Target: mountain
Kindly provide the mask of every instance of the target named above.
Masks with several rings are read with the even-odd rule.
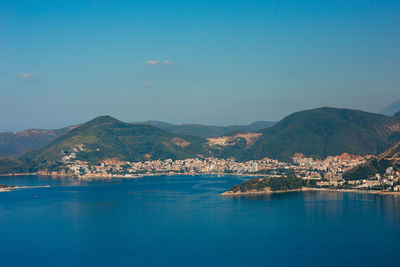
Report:
[[[243,138],[231,143],[233,145],[216,146],[214,153],[218,153],[221,156],[234,156],[240,160],[257,159],[268,157],[283,160],[289,160],[292,155],[299,152],[309,156],[324,157],[331,155],[339,155],[345,152],[352,154],[364,155],[371,154],[375,155],[383,151],[396,141],[400,141],[400,123],[396,119],[382,115],[355,110],[331,108],[324,107],[316,109],[303,111],[294,113],[286,117],[273,126],[259,131],[261,135],[249,145]]]
[[[282,160],[288,160],[297,152],[310,156],[323,157],[345,153],[364,155],[370,154],[375,155],[387,149],[392,145],[400,141],[400,121],[393,117],[356,110],[331,108],[326,107],[293,113],[271,127],[254,132],[249,132],[234,130],[225,135],[206,139],[199,136],[188,135],[183,129],[185,125],[177,126],[183,134],[178,134],[164,130],[149,124],[139,124],[125,123],[108,116],[101,116],[66,132],[43,147],[25,153],[17,158],[4,158],[0,160],[0,173],[37,171],[39,169],[51,169],[59,165],[64,156],[74,154],[77,160],[82,160],[94,163],[104,159],[114,159],[130,161],[139,161],[163,159],[177,159],[192,158],[201,156],[234,157],[238,160],[260,159],[267,157]],[[215,126],[189,125],[191,130],[195,129],[198,135],[200,127],[213,127]],[[176,127],[165,123],[157,122],[160,127]]]
[[[393,117],[399,120],[400,120],[400,112],[399,110],[396,114],[395,113]]]
[[[323,107],[316,109],[297,112],[290,115],[282,120],[274,126],[260,131],[263,135],[255,142],[252,151],[253,158],[261,158],[265,156],[281,159],[286,159],[298,152],[308,155],[320,157],[325,157],[331,155],[339,155],[345,152],[359,155],[376,154],[386,149],[397,140],[400,129],[400,123],[393,118],[382,115],[356,110]]]
[[[223,136],[235,131],[248,132],[258,131],[258,130],[273,126],[276,122],[264,121],[258,121],[247,125],[217,126],[212,126],[197,124],[187,124],[179,125],[158,121],[148,121],[143,123],[146,124],[151,125],[162,129],[171,133],[182,135],[190,135],[199,136],[205,138],[215,137],[219,136]]]
[[[392,116],[396,113],[400,111],[400,100],[398,100],[394,102],[385,107],[384,109],[380,111],[380,113],[388,116]]]
[[[365,179],[375,176],[375,174],[381,174],[381,175],[385,173],[387,168],[393,167],[394,171],[400,171],[400,141],[393,146],[387,150],[376,157],[373,158],[364,164],[358,166],[347,172],[343,175],[344,179],[348,180],[352,180]]]
[[[31,129],[18,132],[0,132],[0,157],[13,157],[21,155],[26,152],[33,149],[40,149],[58,137],[64,134],[77,126],[64,127],[66,128],[52,130],[36,129]],[[204,138],[213,137],[230,134],[230,132],[239,131],[247,132],[250,131],[256,131],[260,129],[269,127],[273,125],[273,122],[263,121],[255,122],[251,124],[242,126],[211,126],[195,124],[178,125],[157,121],[149,121],[141,124],[148,124],[157,127],[174,134],[183,135],[192,135],[204,137]]]
[[[163,159],[177,159],[192,158],[202,155],[210,155],[203,145],[208,141],[200,137],[188,136],[179,136],[150,125],[144,125],[125,123],[109,116],[101,116],[79,126],[53,141],[38,151],[27,153],[18,159],[28,163],[31,172],[40,169],[48,168],[50,169],[58,165],[60,160],[67,154],[75,153],[78,160],[84,160],[94,163],[100,160],[112,158],[128,161],[139,161]]]
[[[31,129],[18,132],[6,132],[0,133],[0,157],[9,156],[18,156],[30,150],[34,149],[38,149],[44,146],[52,141],[58,137],[64,134],[76,126],[71,126],[60,129],[54,130]]]

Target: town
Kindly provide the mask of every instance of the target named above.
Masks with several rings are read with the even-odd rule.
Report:
[[[291,173],[302,179],[310,181],[310,185],[315,187],[343,189],[374,190],[400,191],[400,173],[393,170],[393,168],[388,168],[384,175],[378,174],[368,179],[344,181],[343,177],[343,173],[365,162],[373,156],[362,156],[352,155],[345,153],[338,156],[329,156],[323,160],[305,156],[299,153],[294,155],[290,163],[267,158],[242,162],[237,161],[233,158],[222,159],[213,157],[176,160],[169,159],[163,160],[152,160],[140,162],[135,162],[123,161],[116,159],[106,159],[91,165],[89,162],[77,159],[77,153],[83,149],[82,147],[75,147],[72,152],[66,155],[62,159],[62,163],[58,170],[50,172],[42,171],[37,174],[57,176],[73,176],[85,179],[99,177],[115,177],[136,178],[145,176],[164,175],[198,175],[202,174],[219,175],[236,175],[266,177],[278,177],[285,176]]]

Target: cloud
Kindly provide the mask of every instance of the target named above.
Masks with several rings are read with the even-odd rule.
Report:
[[[158,60],[148,60],[146,63],[146,65],[156,65],[160,63],[160,61]]]
[[[162,60],[163,61],[159,60],[148,60],[146,63],[146,65],[150,66],[155,65],[169,65],[173,64],[173,62],[166,59]]]
[[[143,88],[147,88],[151,87],[151,84],[147,82],[141,82],[140,81],[139,86]]]
[[[30,78],[36,76],[36,74],[30,73],[23,73],[18,76],[24,79]]]

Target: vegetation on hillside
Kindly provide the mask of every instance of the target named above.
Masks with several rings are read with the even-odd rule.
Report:
[[[205,138],[230,135],[233,132],[249,132],[256,131],[267,128],[273,126],[275,122],[264,121],[260,121],[252,123],[248,125],[219,126],[213,126],[197,124],[187,124],[179,125],[157,121],[149,121],[145,123],[159,128],[171,133],[181,135],[188,135],[199,136]]]
[[[29,167],[27,163],[22,160],[14,158],[7,157],[4,157],[0,158],[0,174],[4,174],[21,173],[25,173],[29,172]]]
[[[400,140],[399,121],[392,117],[355,110],[328,108],[320,108],[295,113],[285,118],[275,125],[259,131],[261,135],[248,144],[245,138],[239,136],[233,141],[225,145],[209,145],[207,140],[199,136],[181,135],[166,131],[148,124],[137,124],[125,123],[108,116],[98,117],[67,132],[43,147],[24,154],[16,159],[2,159],[0,172],[16,172],[23,169],[32,172],[42,168],[53,169],[60,165],[60,160],[77,146],[81,147],[76,153],[77,159],[93,162],[108,158],[114,158],[127,161],[141,161],[161,159],[178,159],[214,156],[224,158],[233,157],[240,161],[255,159],[260,159],[267,157],[282,160],[289,160],[292,155],[299,152],[308,156],[323,157],[345,153],[362,155],[371,154],[376,155]],[[182,125],[181,129],[198,129],[204,127],[200,125]],[[361,171],[365,174],[375,171],[375,167],[369,167]],[[231,136],[239,131],[230,131]],[[386,166],[384,162],[379,164]]]
[[[393,167],[394,171],[400,171],[400,142],[390,148],[379,155],[371,159],[367,162],[348,171],[344,173],[343,178],[347,180],[354,180],[365,179],[373,177],[377,174],[383,175],[388,167]]]
[[[6,132],[0,133],[0,157],[18,156],[28,151],[33,149],[37,149],[41,148],[55,139],[60,136],[64,134],[72,128],[70,127],[54,130],[45,130],[35,129],[27,130],[19,132]]]
[[[348,109],[320,108],[295,113],[285,118],[274,126],[260,131],[263,134],[252,147],[250,150],[249,157],[255,159],[259,159],[266,156],[283,160],[287,160],[295,153],[299,152],[309,156],[325,157],[331,155],[339,155],[345,152],[358,155],[377,154],[385,150],[396,141],[399,133],[398,126],[399,122],[393,118],[382,115]]]
[[[53,169],[60,164],[58,163],[64,155],[72,152],[73,147],[78,145],[82,147],[76,154],[77,159],[94,163],[104,159],[111,158],[128,161],[140,161],[162,159],[176,159],[193,158],[201,155],[208,156],[209,152],[205,148],[204,144],[206,140],[200,137],[186,136],[182,137],[164,131],[158,128],[148,125],[138,125],[125,123],[108,116],[101,116],[90,121],[72,130],[53,141],[42,149],[36,152],[31,153],[27,160],[31,169],[34,170],[46,168]],[[26,154],[22,157],[26,158]]]
[[[272,191],[290,190],[297,189],[301,189],[303,186],[303,180],[294,176],[285,176],[287,177],[265,178],[256,178],[248,180],[239,185],[235,185],[229,190],[233,192],[237,192],[260,191],[264,191],[267,187]]]

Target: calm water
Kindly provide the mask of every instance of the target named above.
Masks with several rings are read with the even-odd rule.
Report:
[[[25,176],[16,178],[0,178],[0,184],[4,183],[20,185],[52,185],[51,188],[24,189],[11,192],[0,193],[0,266],[7,266],[86,266],[90,265],[171,266],[291,266],[295,265],[316,266],[358,265],[369,266],[400,266],[400,198],[396,196],[381,196],[369,194],[312,192],[279,194],[268,196],[233,198],[218,196],[226,189],[246,178],[201,176],[153,177],[138,179],[97,180],[81,183],[77,180],[63,180]]]

